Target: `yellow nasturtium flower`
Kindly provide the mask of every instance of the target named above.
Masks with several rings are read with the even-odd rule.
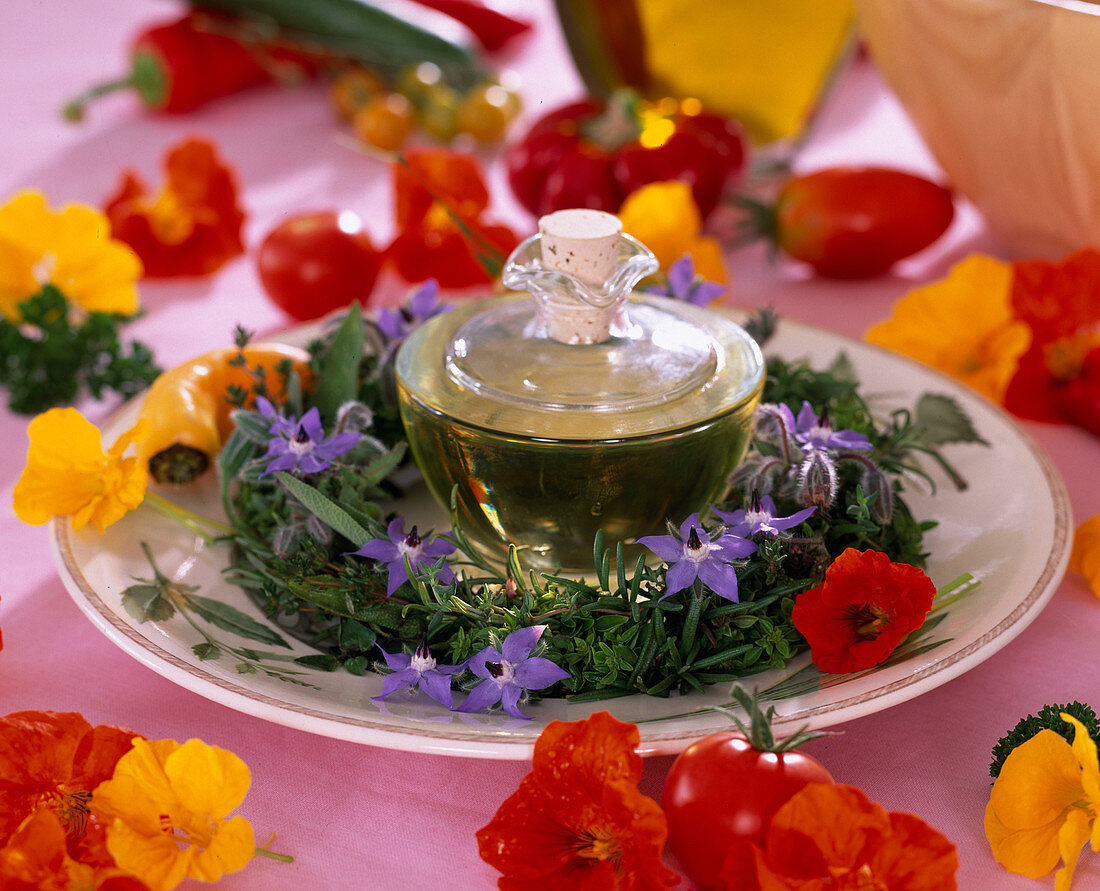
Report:
[[[1012,264],[982,255],[972,255],[954,266],[944,280],[912,289],[895,304],[892,318],[874,326],[864,334],[867,341],[901,353],[947,373],[998,403],[1002,401],[1006,389],[1031,341],[1031,332],[1028,325],[1014,317],[1010,300],[1012,277]]]
[[[136,875],[154,891],[169,891],[187,877],[209,882],[244,867],[255,854],[252,826],[240,815],[226,819],[242,802],[250,786],[250,771],[237,755],[193,738],[182,745],[173,740],[148,740],[134,739],[133,748],[118,761],[111,779],[97,786],[92,795],[91,810],[105,826],[107,847],[119,868]]]
[[[1100,513],[1081,524],[1076,531],[1069,565],[1070,569],[1083,575],[1087,581],[1093,593],[1100,597]]]
[[[985,831],[995,859],[1011,872],[1035,878],[1048,874],[1061,859],[1064,865],[1056,874],[1055,891],[1068,891],[1081,849],[1090,839],[1093,851],[1100,850],[1100,775],[1096,745],[1083,725],[1064,711],[1060,717],[1076,729],[1072,746],[1053,730],[1045,729],[1012,750],[1006,759],[993,786],[985,815]]]
[[[32,296],[45,284],[52,284],[70,301],[87,311],[132,315],[138,311],[136,280],[142,275],[142,264],[131,248],[111,237],[110,223],[102,212],[91,206],[70,204],[57,211],[50,210],[42,193],[27,190],[18,193],[0,208],[0,313],[16,319],[18,303]]]
[[[14,513],[24,522],[36,525],[44,523],[53,517],[70,516],[74,531],[79,531],[90,521],[100,532],[143,502],[148,482],[148,473],[145,462],[136,457],[122,457],[131,444],[148,438],[150,427],[148,420],[142,419],[132,428],[121,435],[105,455],[98,429],[73,408],[56,408],[34,417],[28,428],[30,444],[26,466],[13,492]]]
[[[654,253],[665,271],[686,253],[692,256],[696,274],[706,280],[723,284],[728,282],[720,246],[715,239],[701,236],[702,220],[692,194],[691,188],[687,183],[677,180],[652,183],[642,186],[627,197],[619,212],[624,231],[638,239]]]

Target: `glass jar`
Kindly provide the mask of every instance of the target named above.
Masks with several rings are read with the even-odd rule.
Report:
[[[658,268],[651,251],[621,231],[616,217],[593,211],[561,211],[540,220],[540,233],[527,239],[510,257],[502,274],[505,286],[530,292],[467,304],[424,323],[404,343],[395,361],[399,402],[411,450],[434,496],[449,510],[453,493],[458,522],[474,545],[491,558],[503,559],[509,543],[519,546],[521,561],[540,570],[591,571],[594,535],[602,528],[607,546],[661,530],[667,519],[677,523],[727,492],[727,478],[744,455],[765,376],[758,345],[731,319],[686,303],[635,291],[635,284]]]

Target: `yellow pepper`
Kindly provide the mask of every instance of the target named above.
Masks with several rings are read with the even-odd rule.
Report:
[[[192,482],[207,469],[233,428],[231,413],[235,407],[227,398],[229,388],[236,385],[249,394],[247,405],[254,400],[253,388],[258,379],[256,370],[263,369],[267,395],[276,403],[285,399],[287,381],[278,368],[288,360],[305,390],[313,383],[308,352],[298,348],[275,343],[258,343],[239,348],[225,348],[209,352],[161,374],[148,389],[140,414],[151,422],[152,433],[140,446],[139,456],[148,463],[149,473],[157,482],[181,485]],[[231,363],[243,353],[245,366]]]

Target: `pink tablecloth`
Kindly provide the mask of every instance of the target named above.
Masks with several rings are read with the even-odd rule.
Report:
[[[46,530],[22,526],[10,513],[11,490],[24,462],[26,419],[0,411],[0,575],[0,619],[5,647],[0,656],[0,714],[22,709],[80,710],[94,723],[127,724],[151,738],[198,738],[236,751],[252,767],[253,787],[242,810],[261,838],[276,830],[275,849],[295,855],[293,866],[260,861],[221,882],[224,888],[480,889],[493,886],[495,873],[478,859],[474,834],[526,773],[526,764],[422,755],[365,747],[300,732],[237,713],[168,682],[120,651],[89,624],[65,592],[51,561]],[[383,165],[340,144],[320,91],[261,92],[225,101],[184,119],[141,115],[130,98],[107,98],[81,126],[65,125],[56,114],[62,99],[87,84],[122,69],[127,39],[142,24],[172,15],[173,6],[154,0],[56,1],[8,0],[0,5],[0,103],[0,198],[25,185],[44,189],[55,204],[76,200],[99,202],[111,189],[123,163],[153,174],[163,148],[189,133],[212,135],[239,170],[249,217],[246,234],[252,247],[279,217],[292,212],[339,204],[360,210],[381,240],[390,234],[389,186]],[[1100,604],[1078,577],[1069,575],[1035,624],[985,663],[924,696],[838,728],[844,733],[807,746],[838,780],[860,786],[885,807],[915,812],[955,841],[960,853],[960,888],[1024,889],[1054,885],[1007,875],[992,859],[982,831],[990,747],[1020,716],[1049,702],[1082,699],[1100,707],[1096,654]],[[794,267],[769,264],[760,248],[730,255],[736,303],[747,307],[770,303],[783,315],[856,336],[915,280],[938,276],[954,260],[972,250],[997,251],[974,211],[964,207],[957,223],[939,246],[886,279],[842,285],[809,279]],[[288,324],[258,289],[252,256],[243,257],[210,280],[143,286],[147,315],[128,330],[152,345],[164,366],[226,342],[235,322],[263,332]],[[871,65],[862,61],[845,76],[799,162],[806,167],[835,162],[880,161],[935,173],[935,166]],[[537,4],[538,35],[509,62],[520,72],[529,114],[580,92],[548,4]],[[1099,442],[1074,428],[1027,426],[1066,477],[1077,519],[1100,512]],[[523,231],[532,223],[509,199],[494,168],[498,214]],[[643,790],[657,797],[671,759],[647,761]],[[1100,858],[1085,854],[1074,887],[1100,887]],[[83,406],[95,420],[104,417],[113,404]],[[383,290],[391,298],[401,290],[392,282]]]

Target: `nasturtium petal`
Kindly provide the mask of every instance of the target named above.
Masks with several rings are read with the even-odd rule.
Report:
[[[187,877],[193,856],[193,848],[180,849],[175,834],[158,831],[148,832],[116,817],[107,827],[107,848],[120,868],[140,877],[152,891],[170,891]]]
[[[1080,525],[1076,531],[1070,561],[1070,569],[1084,576],[1094,594],[1100,597],[1100,513]]]
[[[997,402],[1001,401],[1022,357],[1032,342],[1028,325],[1014,317],[1011,304],[1012,265],[985,255],[972,255],[951,268],[945,279],[912,289],[895,304],[892,317],[871,327],[865,334],[866,341],[901,353],[947,373]]]
[[[192,739],[169,754],[164,762],[164,772],[179,801],[185,809],[215,820],[223,818],[240,805],[248,791],[251,781],[250,772],[246,764],[232,752]]]
[[[241,816],[236,816],[229,820],[218,823],[214,836],[208,845],[203,849],[192,849],[194,853],[188,872],[188,876],[212,883],[221,878],[225,873],[238,871],[248,864],[254,855],[255,845],[253,830],[247,820]]]
[[[1011,829],[1025,829],[1042,827],[1058,817],[1082,797],[1081,768],[1069,744],[1053,730],[1044,729],[1012,751],[1007,757],[991,792],[990,801],[998,818]]]
[[[1076,865],[1082,849],[1090,837],[1090,816],[1083,808],[1073,808],[1069,813],[1058,834],[1058,849],[1064,865],[1055,875],[1055,891],[1069,891]]]

